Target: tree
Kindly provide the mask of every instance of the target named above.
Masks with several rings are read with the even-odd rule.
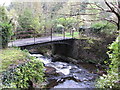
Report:
[[[113,1],[115,2],[110,2],[109,0],[109,2],[105,0],[104,1],[104,5],[102,1],[102,3],[98,2],[92,2],[94,3],[89,2],[79,3],[76,4],[76,3],[73,5],[71,5],[75,7],[83,4],[85,5],[84,10],[85,11],[81,13],[81,10],[80,7],[78,11],[80,11],[80,12],[75,12],[71,14],[67,13],[69,14],[65,14],[63,15],[72,16],[79,16],[88,17],[92,17],[97,16],[98,18],[97,19],[93,18],[91,19],[93,20],[88,20],[88,18],[82,21],[86,22],[85,21],[87,22],[100,21],[102,20],[103,22],[105,20],[110,22],[111,23],[115,24],[117,26],[117,30],[119,30],[120,28],[120,0],[115,1],[117,2]],[[95,12],[88,13],[84,12],[87,10],[92,10],[93,11],[94,9]],[[113,19],[109,18],[114,16],[111,14],[114,14],[116,19],[118,20]],[[103,14],[107,15],[103,17]],[[87,7],[88,5],[92,7]]]
[[[117,30],[120,30],[120,0],[117,0],[117,2],[109,2],[105,0],[104,1],[108,8],[107,10],[100,6],[96,4],[96,5],[101,11],[113,13],[116,17],[118,19],[116,21],[111,19],[103,18],[103,20],[106,20],[110,22],[115,24],[117,26]]]

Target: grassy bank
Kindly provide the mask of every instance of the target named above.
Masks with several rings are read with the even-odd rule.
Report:
[[[1,61],[2,63],[2,69],[1,67],[0,72],[2,75],[2,88],[22,88],[35,87],[36,83],[38,86],[38,84],[40,85],[44,80],[43,75],[44,77],[44,73],[43,71],[44,67],[40,60],[36,59],[35,57],[31,57],[27,51],[25,50],[23,51],[17,48],[6,48],[8,49],[4,49],[0,50],[0,57],[2,57]]]
[[[2,62],[1,60],[2,64],[2,69],[1,67],[0,71],[4,71],[10,67],[10,65],[15,64],[16,64],[16,65],[20,63],[24,63],[29,57],[27,52],[23,51],[19,50],[21,49],[15,48],[6,48],[8,49],[4,49],[0,50],[0,57],[3,57],[1,58]]]
[[[65,32],[65,37],[67,37],[79,38],[79,31],[78,33],[77,31],[73,33],[73,36],[71,32],[71,35],[70,32]],[[59,36],[60,36],[64,37],[64,34],[58,34],[60,33],[54,35]]]

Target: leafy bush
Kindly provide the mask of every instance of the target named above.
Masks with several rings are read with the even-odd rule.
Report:
[[[98,23],[93,24],[92,27],[96,29],[98,29],[103,27],[107,24],[105,23],[98,22]]]
[[[117,37],[119,38],[115,39],[117,40],[113,42],[109,47],[110,51],[108,51],[108,54],[111,61],[111,64],[109,65],[110,69],[106,72],[109,74],[101,76],[97,81],[97,85],[96,86],[100,88],[120,88],[120,84],[119,86],[120,81],[119,76],[120,78],[120,71],[119,73],[120,63],[120,49],[119,51],[120,45],[120,36]]]
[[[92,28],[94,32],[102,32],[108,34],[113,34],[111,33],[118,31],[115,29],[117,29],[116,25],[113,24],[108,22],[97,22],[99,23],[92,24],[91,28]]]
[[[107,23],[99,22],[98,23],[92,24],[91,28],[93,29],[93,32],[101,32],[99,31],[105,27]]]
[[[1,27],[0,31],[2,38],[2,48],[7,48],[9,40],[10,40],[10,36],[14,35],[13,34],[11,29],[12,27],[10,24],[6,23],[0,23],[0,27]]]
[[[0,51],[0,57],[2,57],[2,70],[0,70],[0,73],[2,73],[2,88],[27,88],[32,85],[29,83],[37,83],[41,84],[42,81],[43,83],[44,77],[43,79],[44,73],[43,71],[44,67],[40,60],[39,60],[34,57],[29,56],[29,53],[25,50],[23,51],[17,48],[8,48],[6,49],[2,49],[4,50]]]
[[[64,26],[60,24],[59,23],[56,27],[56,28],[55,32],[63,34],[62,33],[63,28],[64,30]]]
[[[109,23],[105,26],[105,28],[100,31],[109,35],[110,33],[111,35],[115,34],[116,31],[117,33],[117,28],[115,24]]]
[[[4,6],[0,6],[0,37],[1,35],[0,39],[1,37],[1,42],[0,42],[2,46],[2,48],[6,48],[8,44],[9,39],[10,41],[10,37],[12,34],[12,28],[11,30],[12,26],[9,24],[9,20],[7,15],[6,10]]]
[[[8,18],[7,14],[6,10],[7,11],[5,7],[4,6],[0,6],[0,22],[8,22]]]
[[[44,76],[43,69],[43,64],[40,62],[41,61],[34,58],[31,60],[32,61],[22,64],[21,63],[18,67],[17,65],[17,68],[10,69],[10,70],[3,73],[3,75],[4,75],[2,79],[3,81],[3,85],[8,86],[14,88],[25,88],[32,87],[33,85],[33,83],[39,83],[39,84],[43,82],[44,78],[42,77]]]
[[[74,25],[73,24],[77,22],[77,20],[73,18],[58,18],[57,20],[56,18],[56,23],[59,24],[63,25],[66,29],[69,28],[70,28]]]

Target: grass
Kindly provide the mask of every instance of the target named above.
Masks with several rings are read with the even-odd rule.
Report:
[[[73,36],[74,38],[78,38],[79,36],[79,32],[74,32]],[[72,34],[68,33],[70,32],[65,32],[65,37],[72,37]],[[63,36],[63,34],[54,34],[57,36]]]
[[[25,52],[17,48],[6,48],[8,49],[4,49],[0,50],[0,57],[2,57],[0,61],[1,61],[2,65],[2,68],[0,68],[0,72],[3,71],[5,71],[10,65],[14,64],[18,64],[26,61],[28,57],[28,53]]]
[[[86,34],[79,34],[79,32],[78,31],[74,32],[73,37],[73,38],[80,39],[89,39],[96,40],[100,40],[100,38],[87,36]],[[65,32],[65,37],[72,37],[72,34],[68,33],[70,32]],[[53,34],[56,36],[60,36],[64,37],[64,35],[62,34]]]

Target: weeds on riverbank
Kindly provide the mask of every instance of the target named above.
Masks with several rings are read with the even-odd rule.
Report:
[[[23,51],[18,48],[6,48],[8,49],[4,49],[0,50],[0,55],[1,59],[2,67],[0,71],[4,71],[9,67],[13,65],[11,64],[17,64],[25,62],[29,57],[28,53],[29,55],[29,53],[24,50],[25,51]]]
[[[109,70],[106,72],[109,74],[101,76],[97,81],[97,82],[96,86],[100,88],[120,88],[120,77],[119,79],[120,75],[120,70],[119,72],[120,64],[120,49],[119,51],[120,45],[120,38],[118,35],[118,39],[117,37],[116,41],[113,42],[109,47],[110,51],[109,49],[108,53],[111,63],[109,66]]]
[[[8,49],[4,49],[0,51],[1,52],[0,55],[2,58],[2,67],[0,71],[2,72],[0,72],[2,76],[1,80],[2,78],[2,88],[22,88],[35,87],[33,86],[37,83],[41,84],[44,80],[43,75],[44,77],[44,70],[43,72],[44,67],[40,60],[39,60],[34,57],[29,56],[29,53],[25,50],[23,51],[17,48],[6,48]]]

